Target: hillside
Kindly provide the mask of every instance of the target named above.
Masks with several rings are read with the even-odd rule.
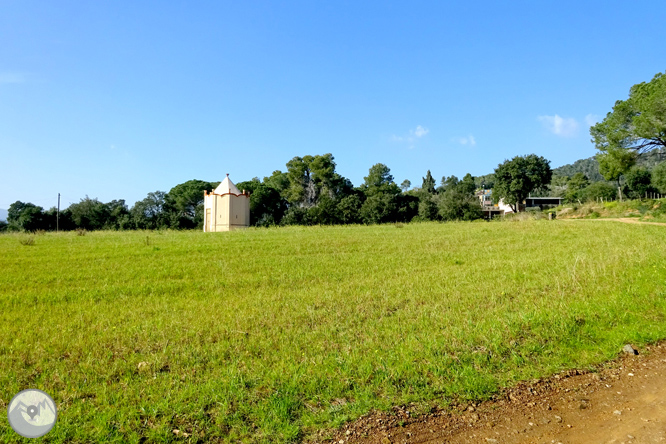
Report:
[[[555,175],[566,176],[572,176],[576,173],[581,172],[585,174],[592,182],[596,182],[605,180],[599,172],[599,166],[595,156],[592,157],[578,160],[572,164],[568,164],[554,169],[553,172]],[[666,150],[654,150],[640,155],[637,161],[637,165],[643,166],[650,170],[663,161],[666,160]]]

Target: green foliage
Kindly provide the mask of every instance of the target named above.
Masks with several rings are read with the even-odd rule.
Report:
[[[590,132],[597,149],[602,152],[610,152],[614,150],[630,150],[638,152],[648,151],[657,148],[666,148],[666,95],[666,76],[658,72],[650,82],[642,82],[631,87],[628,100],[617,100],[612,111],[608,113],[604,120],[591,127]]]
[[[654,187],[662,194],[666,194],[666,162],[662,162],[655,167],[652,171],[651,176],[651,182]]]
[[[387,193],[391,195],[395,195],[400,193],[400,188],[394,183],[394,179],[390,172],[390,168],[383,164],[379,163],[372,166],[369,170],[368,176],[364,177],[364,182],[360,188],[368,197],[373,196],[378,194]]]
[[[203,211],[204,191],[213,191],[216,185],[210,182],[199,180],[190,180],[172,188],[165,196],[163,210],[166,211],[172,228],[202,228],[203,224]]]
[[[553,169],[553,176],[564,176],[571,177],[577,173],[582,173],[592,182],[603,181],[604,179],[599,170],[599,165],[595,157],[589,157],[591,158],[577,160],[572,164],[566,165]]]
[[[90,198],[87,196],[78,203],[70,205],[69,209],[71,213],[72,219],[77,227],[83,228],[87,230],[100,230],[104,228],[110,215],[109,208],[103,203],[96,198]]]
[[[478,199],[474,196],[464,192],[459,188],[454,188],[446,191],[438,196],[438,213],[441,219],[445,221],[461,220],[466,221],[482,218],[482,210]]]
[[[595,182],[590,185],[581,191],[581,201],[596,201],[602,199],[605,201],[608,201],[617,198],[617,192],[616,188],[609,184],[605,182]]]
[[[421,190],[427,193],[434,194],[436,191],[436,182],[434,178],[432,176],[430,170],[428,170],[426,175],[423,179]]]
[[[395,194],[386,192],[376,192],[367,198],[360,208],[360,216],[363,222],[367,224],[375,224],[393,222],[396,220],[397,207],[397,199]]]
[[[286,202],[281,196],[279,191],[262,183],[259,183],[250,190],[250,224],[254,226],[266,226],[279,225],[287,208]]]
[[[651,190],[651,174],[645,167],[633,166],[625,175],[626,183],[631,193],[630,197],[639,199],[645,197],[646,193]]]
[[[544,188],[550,183],[552,176],[552,172],[549,161],[542,157],[531,154],[526,156],[517,156],[499,165],[495,170],[495,184],[493,190],[493,199],[502,199],[504,203],[511,206],[516,213],[519,209],[519,205],[532,191]]]
[[[406,179],[401,183],[400,187],[403,192],[404,192],[408,191],[411,186],[411,181],[410,181]]]
[[[44,217],[43,212],[43,208],[30,203],[25,203],[20,201],[16,201],[9,206],[7,220],[9,230],[18,231],[34,231],[38,229],[43,229],[43,221]]]
[[[360,214],[360,210],[362,205],[362,200],[358,194],[352,194],[341,199],[337,205],[337,212],[340,223],[347,224],[354,224],[362,222]]]
[[[164,210],[166,193],[159,191],[148,193],[146,198],[140,201],[136,202],[130,211],[130,220],[134,227],[140,229],[154,229],[165,228],[169,226],[168,216]]]
[[[584,199],[583,195],[583,191],[586,187],[590,185],[590,181],[584,174],[579,172],[574,174],[566,183],[566,192],[564,195],[566,202],[573,202]],[[551,184],[552,187],[552,181]]]
[[[438,207],[436,201],[436,197],[427,192],[423,191],[420,193],[420,197],[418,205],[418,220],[423,221],[433,221],[438,219]]]

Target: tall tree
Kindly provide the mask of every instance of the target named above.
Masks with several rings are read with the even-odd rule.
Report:
[[[172,228],[190,228],[201,227],[203,224],[203,212],[204,190],[211,191],[215,188],[214,184],[210,182],[199,180],[191,180],[177,185],[170,190],[165,197],[165,204],[163,210],[168,212]]]
[[[167,215],[164,210],[166,193],[159,191],[148,193],[146,198],[140,201],[136,202],[130,211],[131,222],[135,228],[142,229],[155,229],[168,227],[169,223]]]
[[[435,194],[436,190],[435,188],[436,186],[436,182],[435,180],[432,176],[430,170],[428,170],[426,175],[422,180],[422,185],[421,189],[426,192],[431,194]]]
[[[597,149],[603,153],[612,150],[629,149],[639,153],[658,148],[666,148],[666,75],[658,72],[650,82],[642,82],[631,87],[628,100],[617,100],[612,111],[607,114],[604,120],[591,127],[590,132]]]
[[[411,186],[411,181],[410,181],[406,179],[400,184],[401,191],[406,192]]]
[[[636,162],[636,153],[635,151],[623,148],[609,148],[605,151],[596,155],[599,165],[599,171],[606,180],[612,181],[616,181],[619,199],[622,200],[621,178]]]
[[[82,228],[88,230],[100,230],[104,228],[108,221],[110,212],[108,206],[103,203],[96,198],[90,198],[87,196],[79,202],[69,206],[73,221],[78,228]]]
[[[502,199],[504,203],[510,206],[515,212],[519,211],[520,204],[531,192],[545,187],[550,183],[552,176],[552,172],[549,161],[542,157],[534,154],[524,156],[517,156],[499,165],[495,170],[495,182],[492,194],[494,199]]]
[[[289,189],[287,193],[288,200],[292,203],[308,208],[316,204],[323,189],[329,191],[334,187],[334,183],[336,178],[335,169],[335,163],[332,154],[328,153],[323,155],[295,157],[287,163],[287,177],[289,181]]]
[[[368,176],[364,177],[364,182],[361,188],[367,196],[375,195],[381,193],[387,193],[391,195],[395,195],[400,193],[400,189],[394,182],[389,167],[381,163],[379,163],[372,166],[369,170]]]
[[[631,193],[630,197],[640,199],[644,197],[647,192],[651,190],[651,173],[645,167],[639,166],[635,166],[625,173],[626,184]]]
[[[9,230],[34,231],[40,229],[44,229],[43,222],[44,217],[43,208],[30,203],[25,203],[20,201],[16,201],[9,206],[7,218],[8,226]]]

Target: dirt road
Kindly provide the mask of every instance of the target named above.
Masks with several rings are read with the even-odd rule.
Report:
[[[547,380],[532,381],[506,391],[493,400],[477,405],[463,405],[452,411],[440,411],[415,419],[410,418],[409,407],[395,408],[394,412],[368,415],[336,432],[334,439],[325,442],[341,444],[350,443],[384,444],[395,443],[505,443],[509,444],[546,443],[579,444],[600,443],[666,443],[666,344],[660,344],[643,349],[638,356],[625,354],[593,373],[573,371],[555,376]]]

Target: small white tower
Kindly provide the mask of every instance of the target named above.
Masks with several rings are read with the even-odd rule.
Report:
[[[232,183],[227,174],[226,177],[214,191],[210,193],[204,190],[204,221],[203,228],[204,232],[211,232],[228,231],[248,227],[250,223],[249,193],[239,191],[237,187]]]

